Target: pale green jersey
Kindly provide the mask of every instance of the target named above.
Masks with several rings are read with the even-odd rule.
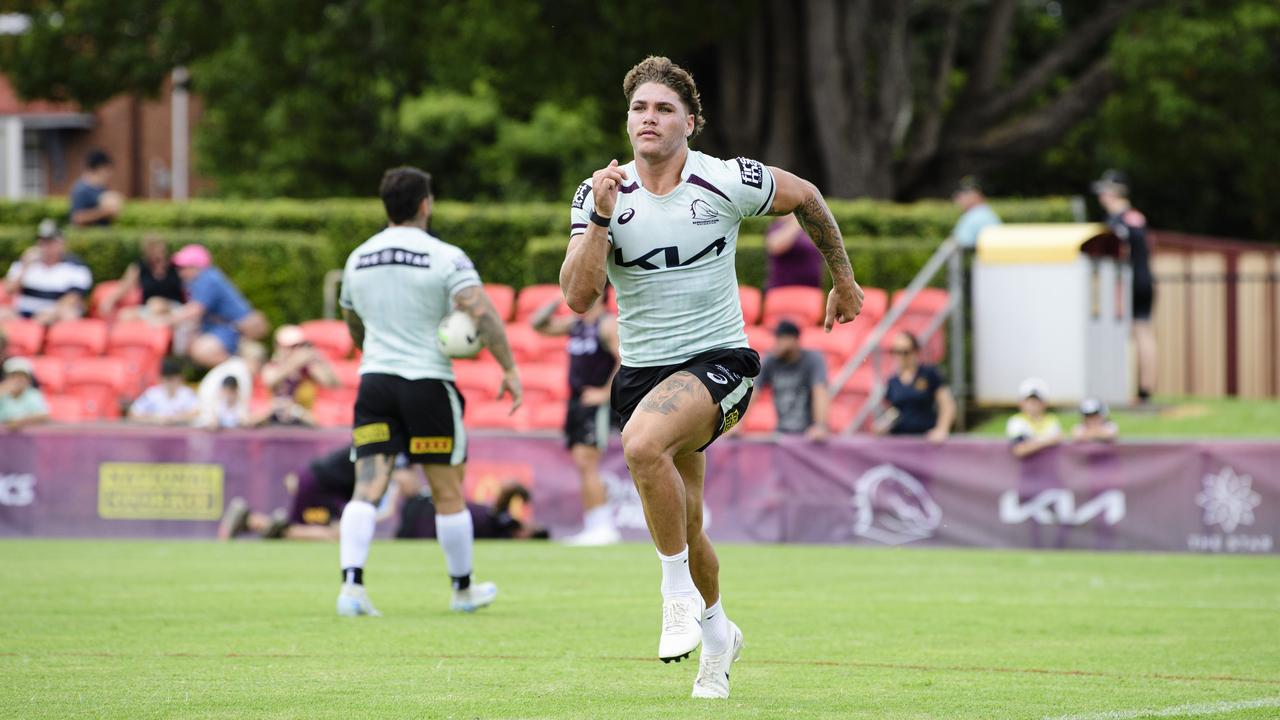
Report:
[[[736,243],[742,218],[769,212],[777,188],[772,172],[758,161],[742,158],[726,161],[690,150],[681,175],[682,182],[667,195],[657,196],[642,186],[634,161],[622,167],[630,180],[621,188],[611,218],[607,273],[617,295],[621,361],[627,367],[650,367],[677,364],[709,350],[747,347],[735,268]],[[594,203],[590,180],[581,184],[572,202],[570,237],[585,232]]]
[[[439,349],[436,337],[438,324],[453,308],[453,295],[466,288],[481,285],[481,280],[472,263],[463,251],[417,228],[389,227],[358,246],[349,256],[344,269],[340,300],[341,307],[356,311],[364,323],[365,332],[360,374],[386,373],[411,380],[430,378],[449,380],[454,378],[450,360]]]

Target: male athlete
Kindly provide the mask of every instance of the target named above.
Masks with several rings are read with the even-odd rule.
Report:
[[[438,538],[453,585],[452,610],[470,612],[490,604],[498,593],[494,583],[471,583],[473,524],[461,493],[468,445],[463,422],[464,400],[454,385],[450,360],[437,348],[436,327],[454,305],[474,318],[480,339],[505,370],[499,396],[510,392],[513,412],[521,403],[522,389],[501,320],[483,290],[478,274],[464,252],[426,233],[432,202],[430,175],[416,168],[401,167],[384,173],[380,192],[390,225],[352,251],[344,270],[340,302],[355,345],[363,350],[353,432],[356,460],[356,486],[340,520],[340,554],[343,583],[336,605],[339,616],[378,615],[365,594],[363,572],[374,530],[377,504],[387,488],[396,453],[407,453],[410,463],[423,465],[435,501]]]
[[[618,295],[621,366],[613,382],[612,404],[621,416],[623,449],[662,565],[663,622],[658,655],[665,662],[682,659],[704,643],[693,697],[728,698],[730,664],[738,658],[743,642],[741,630],[727,619],[720,599],[717,555],[702,529],[701,515],[706,446],[741,420],[751,396],[752,378],[760,372],[759,356],[747,346],[733,261],[740,222],[745,216],[794,213],[825,259],[834,283],[827,302],[825,328],[855,319],[863,302],[836,222],[816,186],[785,171],[743,158],[726,162],[689,149],[688,142],[703,126],[700,99],[692,77],[665,57],[649,57],[628,72],[622,86],[628,102],[627,128],[635,159],[621,167],[615,159],[580,186],[573,200],[571,238],[559,280],[570,308],[583,313],[599,296],[608,277]]]
[[[611,428],[610,385],[618,366],[618,340],[616,319],[606,310],[603,296],[583,314],[572,317],[558,317],[553,315],[563,302],[558,298],[539,309],[531,319],[533,328],[544,335],[557,336],[568,335],[570,397],[568,401],[565,428],[567,444],[581,480],[581,492],[584,514],[584,527],[582,531],[564,540],[565,544],[576,546],[597,546],[617,543],[620,539],[608,506],[606,489],[600,477],[601,456],[607,446]]]

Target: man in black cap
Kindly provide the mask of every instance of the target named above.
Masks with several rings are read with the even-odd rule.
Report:
[[[19,315],[47,325],[57,322],[82,317],[85,301],[92,285],[92,273],[83,261],[67,251],[62,233],[54,221],[47,219],[38,224],[36,245],[26,250],[19,259],[12,264],[5,279],[7,292],[16,297],[14,311]],[[4,309],[0,307],[0,319],[3,319]]]
[[[1155,337],[1151,319],[1155,291],[1153,275],[1150,266],[1150,251],[1146,236],[1146,220],[1143,214],[1131,206],[1129,199],[1129,185],[1126,176],[1118,170],[1108,169],[1091,187],[1107,216],[1106,223],[1114,234],[1127,245],[1132,271],[1132,309],[1134,337],[1138,355],[1138,397],[1140,402],[1148,402],[1154,389],[1157,364]]]
[[[779,322],[775,331],[776,343],[773,351],[766,359],[757,383],[762,388],[772,388],[777,418],[777,430],[782,433],[803,434],[813,440],[821,441],[827,437],[827,415],[829,404],[825,361],[820,353],[802,348],[800,344],[800,330],[792,321],[784,320]]]

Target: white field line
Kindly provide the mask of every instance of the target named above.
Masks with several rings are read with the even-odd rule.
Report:
[[[1180,717],[1203,716],[1256,708],[1280,708],[1280,697],[1238,701],[1223,701],[1210,703],[1190,704],[1164,708],[1152,708],[1133,710],[1122,710],[1051,717],[1047,717],[1043,720],[1128,720],[1142,718]]]

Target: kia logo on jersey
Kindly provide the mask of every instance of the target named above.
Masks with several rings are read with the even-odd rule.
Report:
[[[634,208],[629,208],[620,215],[618,219],[619,224],[626,224],[632,219],[635,214]]]

